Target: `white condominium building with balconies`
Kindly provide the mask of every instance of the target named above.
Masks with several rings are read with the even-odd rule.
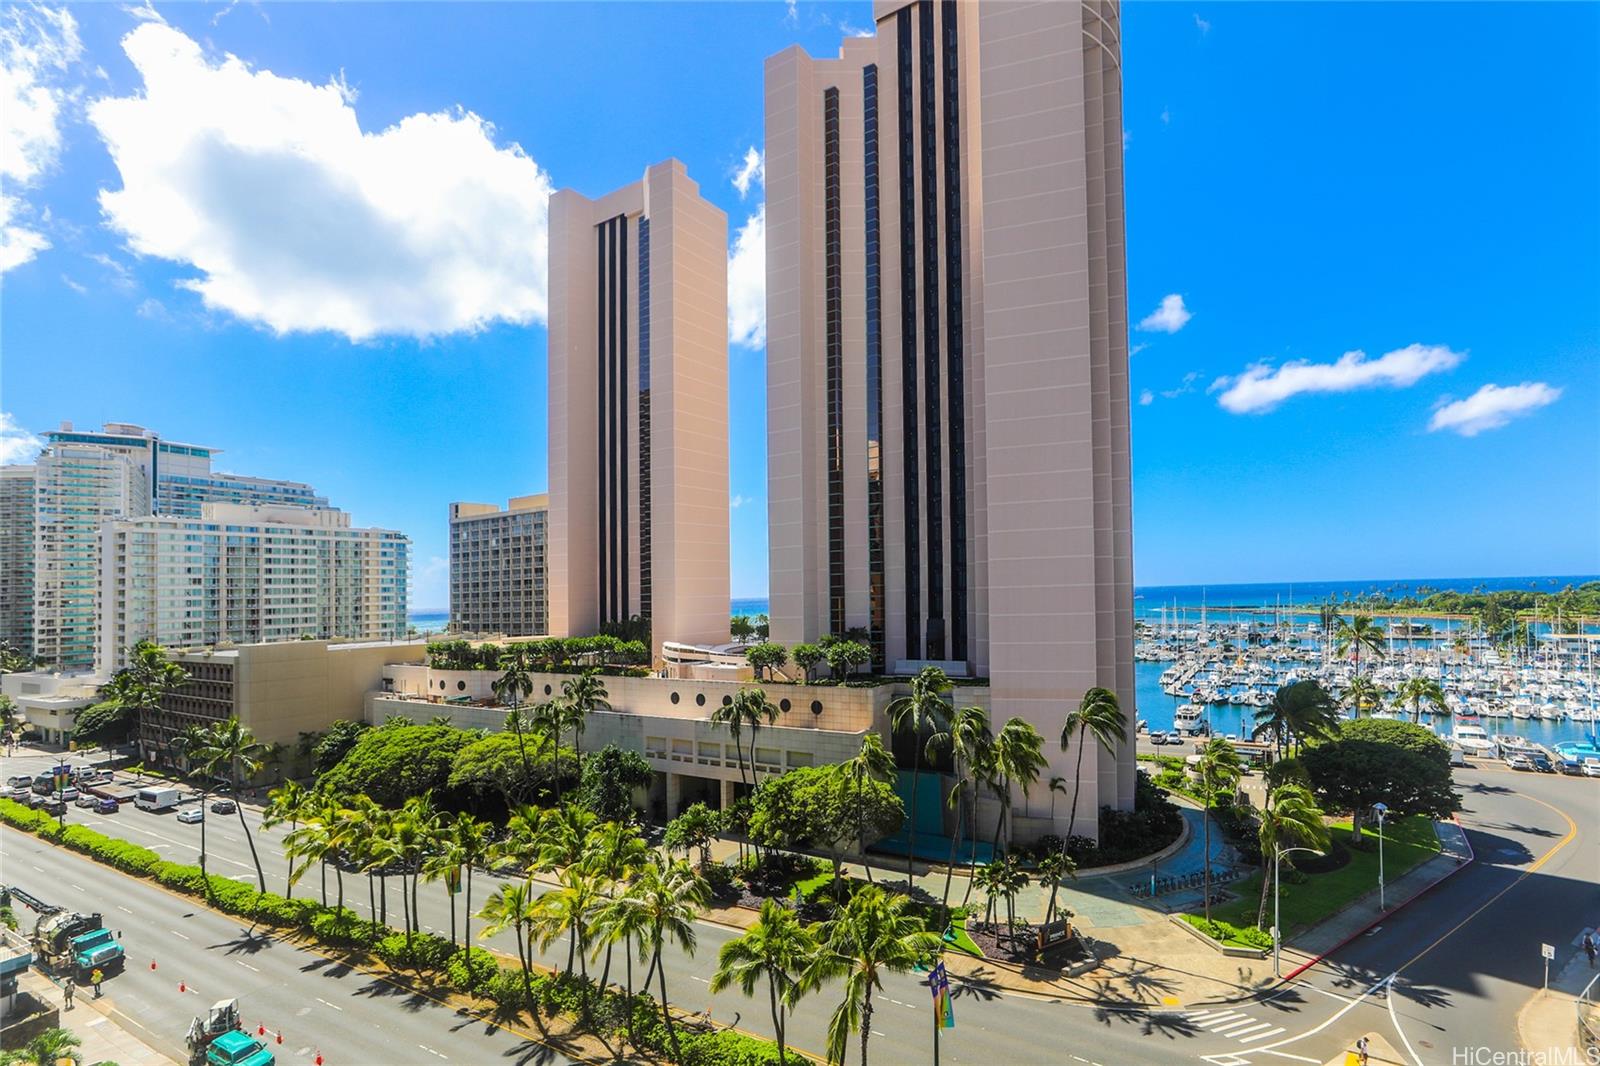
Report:
[[[147,638],[172,647],[312,639],[396,640],[406,635],[410,541],[404,534],[386,529],[352,528],[346,512],[279,505],[205,504],[199,518],[153,515],[120,518],[106,523],[100,543],[98,669],[107,674],[122,666],[130,645]]]

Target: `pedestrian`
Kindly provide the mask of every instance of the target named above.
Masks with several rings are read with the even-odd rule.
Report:
[[[104,976],[102,970],[95,968],[89,977],[94,989],[94,996],[96,999],[101,998],[102,992],[101,986]]]
[[[1360,1066],[1367,1066],[1369,1057],[1368,1052],[1369,1037],[1363,1035],[1356,1043],[1355,1047]]]
[[[1595,968],[1596,964],[1597,950],[1597,946],[1592,932],[1585,932],[1583,943],[1583,948],[1588,960],[1591,969]]]
[[[63,985],[63,989],[65,1009],[69,1011],[73,1009],[73,1003],[75,988],[75,982],[73,978],[68,976]]]

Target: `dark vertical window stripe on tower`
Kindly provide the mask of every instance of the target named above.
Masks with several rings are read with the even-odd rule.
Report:
[[[639,563],[640,567],[639,616],[648,623],[652,613],[651,547],[651,449],[650,372],[650,235],[648,218],[641,217],[638,224],[638,373],[639,377],[638,420],[640,445],[639,468]]]
[[[884,517],[881,462],[882,444],[880,247],[879,242],[878,94],[876,65],[867,65],[863,71],[863,125],[865,260],[867,469],[869,601],[869,636],[875,672],[886,671],[885,617]]]
[[[903,435],[902,444],[904,489],[903,512],[905,559],[904,565],[906,658],[922,659],[921,624],[921,548],[917,426],[916,291],[915,204],[911,23],[909,6],[896,12],[897,56],[897,101],[899,156],[899,211]]]
[[[957,5],[955,0],[942,0],[943,140],[945,205],[944,216],[946,282],[945,292],[949,454],[950,543],[950,658],[961,662],[968,658],[967,612],[968,608],[965,436],[963,284],[960,143],[960,103]]]
[[[597,518],[600,534],[598,550],[599,617],[604,620],[610,617],[610,513],[608,435],[610,405],[608,401],[609,388],[608,327],[607,241],[609,224],[603,223],[596,227],[597,245],[596,305],[597,309],[597,423]]]
[[[627,411],[630,397],[627,386],[628,362],[627,328],[628,324],[627,280],[628,276],[628,224],[626,215],[616,218],[616,243],[618,259],[614,273],[618,305],[617,328],[618,359],[616,400],[618,445],[615,455],[615,468],[617,472],[618,558],[617,568],[620,592],[617,604],[617,619],[626,621],[630,613],[630,552],[628,513]]]
[[[940,337],[937,152],[938,144],[935,89],[936,62],[934,24],[935,9],[932,0],[918,0],[918,14],[922,254],[924,387],[926,462],[927,592],[925,658],[945,660],[943,508]]]
[[[839,92],[830,86],[824,93],[825,353],[826,357],[828,572],[830,629],[840,635],[845,631],[845,609],[842,405],[842,274],[840,200]]]

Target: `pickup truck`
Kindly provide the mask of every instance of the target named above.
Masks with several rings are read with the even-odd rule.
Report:
[[[189,1054],[189,1066],[275,1066],[275,1057],[265,1043],[241,1029],[238,1000],[231,999],[216,1002],[204,1016],[192,1020],[186,1038]]]

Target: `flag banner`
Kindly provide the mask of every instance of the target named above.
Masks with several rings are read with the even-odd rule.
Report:
[[[934,968],[929,977],[929,985],[932,996],[936,1025],[942,1028],[953,1028],[955,1024],[952,998],[950,992],[947,972],[944,964],[941,960]]]

